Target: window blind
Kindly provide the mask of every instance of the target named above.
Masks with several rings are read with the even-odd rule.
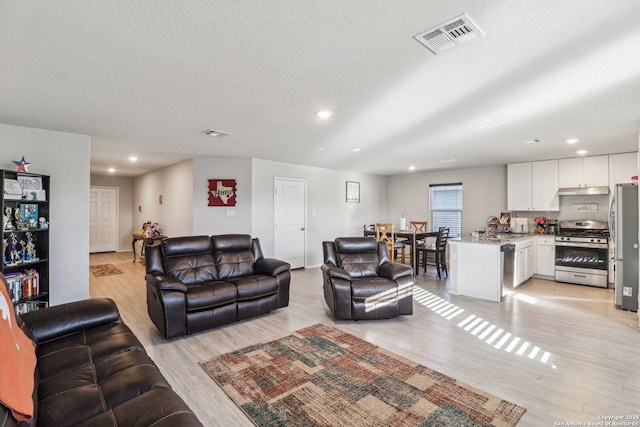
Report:
[[[432,231],[436,231],[441,227],[446,227],[450,229],[450,237],[461,236],[462,208],[462,193],[463,189],[461,183],[453,183],[451,184],[444,184],[430,185],[429,190],[430,197],[431,219],[431,227]]]

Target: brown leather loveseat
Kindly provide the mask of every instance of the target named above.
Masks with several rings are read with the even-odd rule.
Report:
[[[391,262],[386,244],[369,237],[343,237],[323,242],[324,263],[322,267],[325,300],[331,312],[336,319],[381,319],[413,314],[413,270],[410,266]]]
[[[20,393],[23,405],[31,389],[31,380],[34,381],[32,397],[33,418],[18,422],[14,416],[15,405],[0,403],[0,426],[23,427],[42,426],[47,427],[86,426],[194,427],[203,426],[187,405],[173,390],[132,332],[122,321],[115,303],[111,299],[101,298],[74,302],[28,312],[16,318],[15,322],[27,336],[20,336],[20,341],[27,340],[28,345],[17,346],[20,352],[13,360],[35,360],[35,372],[22,369],[11,373],[16,377],[9,385],[4,381],[0,394],[14,398]],[[2,336],[3,358],[0,363],[6,363],[16,345],[11,338],[16,333]],[[17,392],[18,386],[29,384],[27,393]]]
[[[162,335],[167,338],[208,329],[215,326],[264,314],[289,305],[290,265],[284,261],[264,257],[258,239],[241,233],[228,235],[177,237],[164,239],[160,245],[145,247],[147,295],[147,307],[150,318]]]

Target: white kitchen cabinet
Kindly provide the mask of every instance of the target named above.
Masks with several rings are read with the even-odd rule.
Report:
[[[559,211],[558,184],[558,160],[550,160],[548,161],[533,162],[510,164],[507,165],[508,169],[508,210],[517,211]]]
[[[533,244],[533,239],[525,239],[515,243],[514,266],[514,283],[513,287],[516,288],[532,276],[535,266],[535,262]]]
[[[543,277],[551,278],[555,278],[555,239],[551,236],[536,236],[534,240],[535,256],[535,275]]]
[[[625,153],[609,155],[609,185],[612,194],[615,190],[615,184],[628,183],[635,182],[630,178],[638,175],[638,152],[632,152],[630,153]]]
[[[508,198],[507,202],[508,206],[508,210],[515,211],[523,211],[531,209],[531,187],[532,183],[531,162],[524,163],[508,164],[507,167],[507,174]]]
[[[597,156],[561,159],[558,162],[558,183],[560,188],[573,187],[609,186],[609,156],[604,155],[602,156]]]
[[[535,211],[559,211],[558,180],[558,160],[550,160],[548,161],[532,162],[531,167],[532,180],[531,195],[532,199],[531,208]]]

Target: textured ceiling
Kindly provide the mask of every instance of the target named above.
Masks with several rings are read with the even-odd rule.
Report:
[[[195,156],[251,157],[322,167],[386,175],[406,173],[410,165],[421,171],[482,166],[574,156],[580,147],[592,154],[637,150],[640,112],[640,5],[637,0],[509,1],[389,0],[150,1],[44,0],[0,0],[0,123],[92,135],[91,173],[106,174],[107,167],[116,166],[119,175],[132,176]],[[486,35],[435,56],[412,37],[465,11]],[[210,127],[232,134],[220,140],[199,134]],[[335,111],[331,118],[321,122],[314,113],[322,108]],[[141,159],[134,167],[128,164],[127,157],[133,153]],[[563,141],[572,136],[581,140],[572,147]],[[530,139],[541,139],[538,144],[523,144]],[[451,158],[458,162],[444,163],[439,160]]]

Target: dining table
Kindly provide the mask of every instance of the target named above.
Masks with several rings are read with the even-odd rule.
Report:
[[[401,229],[395,229],[394,234],[395,238],[407,239],[410,243],[411,249],[411,264],[415,275],[419,274],[417,247],[417,241],[426,239],[428,237],[438,237],[438,231],[418,231],[409,229],[405,230]],[[371,236],[376,237],[376,233],[375,229],[364,229],[364,236]]]

